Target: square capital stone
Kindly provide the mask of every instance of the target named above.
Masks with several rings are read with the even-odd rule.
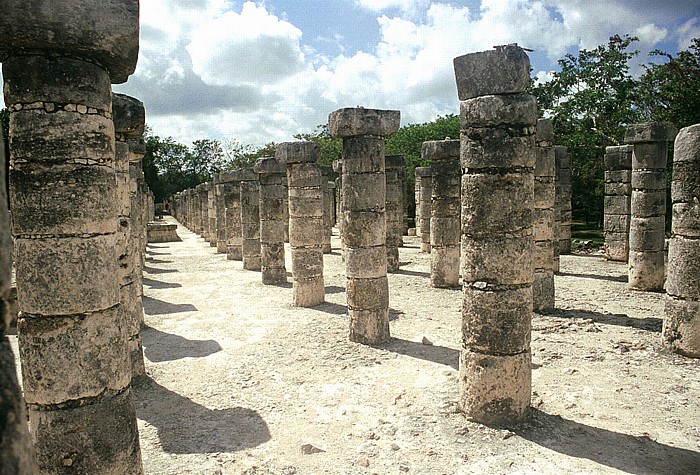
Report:
[[[284,164],[305,163],[313,163],[317,162],[320,151],[320,146],[318,143],[310,141],[299,141],[295,142],[285,142],[276,145],[276,157],[279,162]]]
[[[329,131],[333,137],[350,137],[368,135],[383,137],[388,137],[396,133],[400,125],[400,111],[396,110],[389,110],[367,109],[360,107],[355,108],[345,108],[334,111],[329,116]]]
[[[286,166],[274,157],[262,157],[256,161],[253,169],[255,173],[262,174],[286,174]]]
[[[113,119],[115,128],[115,132],[124,134],[128,136],[140,136],[144,134],[145,128],[145,109],[143,103],[137,99],[124,94],[112,93],[112,103]]]
[[[668,141],[673,141],[678,133],[677,129],[673,124],[666,122],[648,122],[644,123],[630,124],[626,129],[624,141],[629,144],[649,142]]]
[[[416,167],[415,170],[415,176],[418,177],[424,178],[425,177],[431,177],[433,176],[433,172],[431,167]]]
[[[403,155],[387,155],[385,158],[385,169],[397,169],[401,168],[405,166],[405,159]]]
[[[537,120],[536,131],[536,142],[547,142],[552,143],[554,138],[553,127],[551,119],[547,118],[540,118]]]
[[[0,62],[16,54],[20,55],[27,50],[63,54],[70,57],[90,59],[99,63],[110,73],[112,83],[124,83],[135,70],[139,47],[139,0],[82,0],[78,1],[56,0],[3,0],[0,28]]]
[[[529,57],[523,49],[514,44],[512,45],[498,46],[491,50],[481,52],[471,53],[453,59],[459,101],[485,95],[511,94],[525,92],[530,80],[530,64]]]
[[[421,152],[421,158],[424,160],[437,160],[454,157],[459,158],[461,141],[458,139],[445,139],[447,140],[433,141],[427,141],[422,143]]]

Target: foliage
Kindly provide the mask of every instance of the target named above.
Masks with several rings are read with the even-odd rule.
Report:
[[[318,162],[325,165],[332,165],[333,161],[338,160],[342,158],[342,139],[332,137],[328,129],[327,124],[322,124],[317,126],[316,130],[312,133],[297,134],[293,137],[299,140],[307,140],[319,143],[320,147],[319,158]]]

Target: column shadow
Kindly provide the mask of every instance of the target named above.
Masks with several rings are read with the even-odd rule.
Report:
[[[160,331],[152,327],[147,326],[143,326],[140,333],[144,350],[144,354],[148,360],[155,363],[167,361],[172,361],[188,357],[195,358],[205,357],[223,350],[220,344],[214,340],[191,340],[178,335]]]
[[[519,428],[512,429],[521,437],[545,448],[571,457],[582,458],[635,475],[671,475],[700,473],[700,453],[659,443],[646,436],[633,436],[590,426],[530,408],[530,421]]]
[[[347,306],[338,304],[331,302],[327,302],[327,301],[313,307],[312,308],[319,311],[330,314],[337,315],[343,315],[347,314]]]
[[[149,274],[158,274],[175,273],[180,272],[176,269],[159,269],[144,265],[143,267],[143,271]]]
[[[567,318],[575,318],[590,319],[596,323],[600,323],[628,327],[634,328],[647,331],[660,333],[662,331],[663,319],[654,317],[642,318],[632,318],[625,314],[607,314],[594,311],[562,309],[555,309],[546,313],[546,316],[550,317]]]
[[[181,288],[182,284],[177,283],[173,283],[163,282],[144,277],[143,280],[143,284],[148,286],[153,289],[164,289]]]
[[[418,342],[414,342],[396,338],[392,338],[389,342],[382,346],[382,348],[399,354],[436,363],[443,365],[452,367],[453,369],[458,370],[459,364],[460,351],[447,347],[432,345],[428,345]]]
[[[556,275],[561,276],[592,279],[605,280],[615,282],[628,283],[628,275],[610,276],[606,275],[586,274],[581,274],[564,272],[556,272]]]
[[[171,263],[174,261],[168,260],[163,260],[150,257],[146,257],[145,260],[148,262],[158,264],[164,264]]]
[[[158,315],[196,311],[198,310],[193,304],[175,304],[151,297],[143,296],[143,304],[145,313],[149,315]]]
[[[325,294],[334,294],[343,293],[347,290],[343,287],[331,285],[332,286],[326,286],[325,289]]]
[[[136,405],[138,418],[146,421],[156,428],[160,443],[164,451],[171,454],[183,454],[233,452],[252,448],[269,441],[271,437],[268,426],[258,412],[248,408],[238,407],[231,407],[219,409],[211,409],[196,403],[191,400],[164,387],[150,377],[140,378],[133,388],[134,398]]]
[[[430,272],[414,271],[401,268],[397,271],[390,274],[400,275],[404,275],[422,277],[430,278]]]

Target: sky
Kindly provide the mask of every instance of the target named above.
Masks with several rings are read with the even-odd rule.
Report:
[[[156,135],[187,143],[197,139],[232,139],[254,146],[291,140],[297,133],[313,132],[319,124],[327,123],[328,113],[345,106],[401,110],[401,125],[431,121],[441,115],[459,113],[452,59],[456,56],[514,42],[529,49],[534,75],[545,81],[564,54],[603,45],[614,34],[639,36],[635,48],[645,52],[658,47],[671,53],[688,48],[692,37],[700,37],[700,3],[696,0],[449,0],[277,0],[255,1],[221,0],[141,0],[141,37],[139,58],[136,71],[125,84],[114,86],[114,91],[131,95],[145,102],[148,125]]]

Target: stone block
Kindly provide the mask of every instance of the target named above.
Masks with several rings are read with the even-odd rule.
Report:
[[[382,309],[360,310],[349,310],[350,320],[350,325],[349,340],[355,342],[370,345],[374,345],[384,343],[390,339],[389,326],[388,308],[380,308]]]
[[[648,142],[635,144],[632,159],[632,170],[656,170],[661,173],[665,173],[667,164],[668,150],[668,144],[665,142]]]
[[[667,294],[665,302],[665,317],[662,332],[664,346],[675,353],[694,358],[700,358],[700,302],[693,300],[682,300]]]
[[[648,251],[644,252],[630,250],[628,256],[629,267],[628,280],[630,288],[643,291],[658,291],[662,290],[664,281],[664,262],[665,254],[663,250],[652,252]]]
[[[322,184],[322,175],[318,164],[311,162],[304,162],[302,163],[291,163],[287,164],[287,184],[290,189],[299,188],[320,188]]]
[[[535,150],[536,154],[536,158],[534,174],[538,177],[550,177],[554,178],[556,175],[556,165],[555,152],[553,147],[541,147],[537,146]]]
[[[462,144],[460,152],[461,167],[471,169],[498,168],[511,168],[515,167],[534,168],[536,162],[534,134],[514,135],[504,128],[484,128],[482,129],[471,129],[463,130],[461,135]]]
[[[347,278],[363,278],[372,279],[386,276],[387,262],[386,246],[382,244],[374,247],[353,248],[347,247],[345,250],[346,272]]]
[[[257,160],[254,165],[253,170],[255,173],[262,174],[286,174],[286,168],[285,163],[281,162],[274,157],[262,157]]]
[[[328,127],[330,134],[335,137],[354,137],[368,135],[383,137],[388,137],[394,134],[398,131],[400,124],[400,111],[392,110],[366,109],[362,107],[344,108],[331,112],[329,116]]]
[[[403,155],[387,155],[385,158],[385,169],[399,169],[405,167],[405,159]]]
[[[633,189],[631,196],[631,214],[639,218],[665,216],[666,208],[666,190],[646,190],[642,191]]]
[[[608,195],[604,197],[604,209],[606,214],[617,215],[630,215],[631,211],[631,197],[623,195]]]
[[[389,291],[388,280],[386,276],[370,279],[348,277],[346,291],[348,308],[352,310],[363,310],[384,309],[388,308],[389,300]]]
[[[646,170],[633,170],[631,174],[631,188],[642,190],[661,190],[665,192],[667,188],[666,173]]]
[[[344,211],[343,240],[345,246],[352,248],[371,247],[380,245],[386,243],[386,224],[384,212],[368,211],[355,211],[357,212]]]
[[[384,211],[386,202],[386,182],[384,173],[364,173],[362,174],[345,174],[343,184],[342,209],[355,211],[375,211],[380,212]]]
[[[293,283],[293,301],[292,305],[296,307],[311,307],[322,304],[325,299],[325,290],[323,278],[322,276],[309,279],[295,279]]]
[[[677,128],[673,124],[665,122],[647,122],[645,123],[631,124],[627,126],[624,139],[625,143],[630,144],[653,142],[661,141],[662,142],[669,142],[674,140],[678,132]]]
[[[323,276],[323,254],[320,245],[315,247],[297,248],[292,254],[292,273],[295,279],[309,279],[315,277]]]
[[[554,139],[554,134],[553,129],[552,120],[548,118],[538,118],[537,121],[536,139],[537,143],[543,143],[548,145],[552,143]]]
[[[608,214],[606,213],[604,217],[604,228],[605,232],[622,233],[626,235],[629,231],[630,223],[631,218],[630,215],[624,215]]]
[[[532,288],[533,296],[533,310],[539,313],[548,312],[554,310],[555,306],[555,290],[554,275],[550,268],[547,272],[535,272]]]
[[[606,259],[614,261],[627,262],[629,249],[627,237],[627,234],[619,233],[605,233],[605,239],[604,250]]]
[[[504,234],[499,234],[491,237],[475,238],[463,235],[462,240],[462,252],[461,256],[462,278],[465,283],[485,282],[495,285],[528,285],[532,283],[533,267],[533,240],[532,235],[514,237]]]
[[[145,130],[145,109],[143,103],[137,99],[124,94],[112,93],[112,104],[113,118],[115,125],[115,132],[124,134],[138,136],[143,134]]]
[[[673,179],[671,183],[671,195],[673,203],[698,203],[700,195],[700,157],[695,162],[687,161],[676,161],[674,157],[673,174]]]
[[[385,169],[384,140],[382,137],[360,136],[362,137],[348,137],[343,140],[343,181],[346,176],[358,173],[383,173]]]
[[[605,183],[604,193],[608,196],[623,196],[627,197],[631,196],[632,188],[632,183]]]
[[[453,59],[459,101],[463,101],[474,97],[495,94],[509,94],[522,93],[527,89],[530,79],[530,63],[529,58],[525,51],[516,45],[497,46],[492,50],[467,54]]]
[[[663,216],[644,218],[633,216],[631,217],[629,235],[630,249],[636,251],[659,251],[664,249],[665,225],[665,220]]]
[[[605,183],[631,183],[631,169],[626,170],[612,170],[605,171]]]
[[[323,241],[323,217],[308,217],[303,219],[291,219],[289,226],[289,242],[294,247],[321,246]]]
[[[436,247],[431,247],[431,265],[430,269],[431,277],[431,286],[438,288],[449,288],[457,286],[459,282],[460,264],[460,248],[458,244],[454,246]]]
[[[700,238],[700,203],[697,202],[692,204],[686,203],[674,203],[672,210],[672,231],[674,234],[692,238]]]
[[[700,242],[696,239],[689,239],[679,236],[674,236],[670,241],[668,251],[668,257],[667,278],[665,287],[668,294],[682,299],[700,301]]]
[[[633,145],[622,145],[618,146],[606,146],[604,158],[605,167],[607,171],[622,171],[631,170],[632,166],[632,157]]]
[[[462,130],[473,128],[497,127],[524,128],[532,128],[530,134],[535,134],[538,115],[536,97],[526,94],[511,94],[509,95],[484,95],[460,102],[460,121]]]
[[[449,217],[431,217],[431,223],[430,242],[432,247],[458,246],[461,238],[461,231],[459,215]]]
[[[424,159],[429,159],[439,161],[453,157],[459,157],[460,144],[460,140],[456,139],[449,140],[448,138],[444,140],[430,141],[423,142],[421,148],[421,156]]]
[[[686,162],[696,163],[699,161],[698,156],[700,149],[700,124],[696,124],[681,129],[676,137],[674,145],[674,174],[675,172],[675,164]]]

